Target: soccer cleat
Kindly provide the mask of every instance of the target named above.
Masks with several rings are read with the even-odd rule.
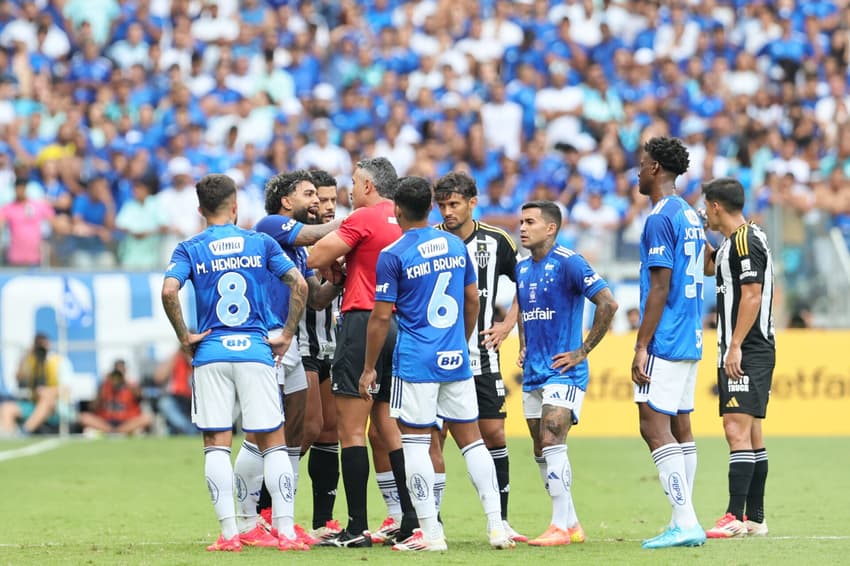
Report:
[[[512,528],[507,520],[503,520],[503,526],[508,538],[516,543],[528,543],[528,537],[517,532]]]
[[[747,527],[742,520],[738,520],[732,513],[726,513],[724,516],[717,520],[714,527],[706,531],[706,538],[717,539],[730,538],[747,535],[748,531]]]
[[[578,521],[574,526],[567,529],[570,536],[570,543],[584,543],[586,539],[585,533],[583,528]]]
[[[379,529],[371,534],[371,541],[376,544],[382,544],[389,541],[393,541],[395,536],[400,532],[400,525],[396,520],[391,517],[387,517],[383,522]]]
[[[397,551],[447,551],[446,539],[442,537],[432,540],[425,539],[422,530],[417,528],[413,530],[413,534],[402,542],[398,542],[392,546],[392,550]]]
[[[273,526],[272,510],[270,506],[267,508],[261,509],[259,513],[258,524],[276,538],[279,536],[277,530]]]
[[[356,534],[350,533],[347,529],[343,529],[339,534],[332,538],[322,542],[319,546],[331,546],[341,548],[363,548],[372,547],[373,543],[373,539],[370,531],[365,531],[361,534]]]
[[[337,520],[326,521],[325,525],[309,532],[310,536],[319,541],[318,544],[335,536],[341,532],[341,526]]]
[[[700,546],[704,544],[706,540],[706,536],[704,530],[698,525],[687,529],[682,529],[676,526],[669,528],[659,535],[650,539],[644,540],[641,547],[647,549],[652,549],[683,546]]]
[[[552,546],[567,545],[571,543],[569,531],[561,529],[555,525],[550,525],[544,533],[534,539],[528,541],[528,544],[532,546]]]
[[[278,550],[283,551],[306,551],[310,550],[310,546],[296,537],[294,540],[282,535],[279,537]]]
[[[223,535],[220,535],[217,541],[206,548],[207,551],[217,551],[242,552],[242,544],[240,541],[240,536],[238,535],[226,540]]]
[[[262,526],[258,524],[252,529],[245,533],[240,533],[239,538],[241,544],[245,546],[264,547],[278,547],[278,537],[274,536]]]
[[[504,527],[497,527],[489,531],[489,542],[491,547],[495,549],[510,549],[515,547],[516,543],[509,535],[507,531]]]
[[[768,533],[768,527],[766,521],[759,523],[749,520],[745,520],[744,524],[745,524],[748,536],[766,536]]]
[[[316,539],[306,532],[304,528],[297,524],[294,524],[294,529],[296,536],[296,540],[303,542],[309,546],[318,545],[320,540]]]

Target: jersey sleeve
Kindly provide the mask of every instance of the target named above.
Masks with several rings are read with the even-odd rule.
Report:
[[[398,295],[398,287],[400,276],[402,271],[399,257],[386,251],[382,251],[379,256],[376,268],[376,286],[375,301],[395,303]]]
[[[464,286],[472,284],[477,284],[477,271],[473,262],[472,262],[467,253],[467,260],[465,264],[464,279]],[[514,275],[514,270],[512,268],[510,275],[513,279]],[[466,253],[465,245],[462,251]]]
[[[356,247],[359,243],[370,235],[369,222],[367,216],[368,208],[362,208],[356,210],[344,219],[337,232],[340,238],[351,248]]]
[[[282,246],[293,247],[295,240],[300,232],[304,225],[300,222],[287,216],[281,215],[269,215],[259,221],[256,226],[256,231],[267,234]]]
[[[734,234],[732,247],[734,252],[730,254],[730,261],[737,261],[739,268],[739,280],[741,284],[749,284],[754,283],[763,284],[767,265],[766,251],[760,240],[748,226]]]
[[[504,233],[500,239],[500,244],[498,248],[498,274],[508,276],[512,281],[516,282],[516,267],[518,260],[518,255],[516,246],[511,238]]]
[[[263,239],[268,269],[275,277],[280,278],[291,269],[296,268],[296,266],[283,252],[279,244],[271,237],[264,233],[260,233]]]
[[[186,280],[190,278],[192,263],[183,243],[178,244],[173,253],[169,264],[166,269],[165,278],[171,277],[178,280],[181,287],[185,284]]]
[[[607,282],[599,275],[581,255],[576,254],[565,262],[568,277],[573,288],[588,299],[592,299],[598,292],[608,286]]]
[[[659,267],[672,269],[676,243],[674,227],[671,220],[668,216],[660,214],[651,214],[646,221],[644,236],[645,240],[644,246],[647,246],[647,255],[646,266],[650,268],[655,267]]]

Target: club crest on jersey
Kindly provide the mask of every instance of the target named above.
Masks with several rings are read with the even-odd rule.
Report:
[[[240,236],[235,236],[216,240],[209,242],[208,246],[211,252],[216,256],[229,255],[243,252],[244,248],[244,238]]]
[[[537,284],[538,283],[534,282],[533,283],[529,283],[529,303],[536,303],[537,298],[536,294],[537,288]]]
[[[479,268],[485,269],[489,263],[489,255],[488,247],[486,242],[478,242],[476,251],[474,255]]]

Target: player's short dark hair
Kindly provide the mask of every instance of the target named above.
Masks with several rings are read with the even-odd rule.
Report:
[[[398,182],[398,178],[397,173],[394,167],[388,159],[383,156],[359,161],[356,165],[356,167],[365,171],[370,177],[379,195],[384,198],[393,199]]]
[[[329,173],[324,170],[317,169],[309,171],[313,179],[313,183],[315,187],[326,187],[330,186],[337,187],[337,182],[335,178]]]
[[[196,192],[200,208],[205,212],[210,214],[215,213],[232,197],[235,197],[236,191],[236,184],[229,176],[221,174],[209,174],[200,179],[196,185]]]
[[[523,210],[530,209],[539,209],[543,218],[548,222],[555,223],[559,230],[562,222],[562,216],[561,211],[557,204],[552,201],[544,200],[536,200],[524,203],[521,209]]]
[[[282,173],[274,176],[267,181],[265,188],[265,209],[267,214],[277,214],[281,208],[281,198],[291,195],[299,183],[303,181],[314,183],[314,179],[313,174],[305,170],[301,169],[286,173]]]
[[[720,203],[727,212],[739,212],[743,210],[745,203],[745,192],[743,186],[736,178],[724,177],[711,180],[703,185],[702,189],[705,200]]]
[[[664,170],[672,173],[678,176],[685,173],[688,169],[689,165],[689,152],[680,139],[660,136],[649,139],[644,145],[644,150],[651,158],[659,163]]]
[[[467,200],[477,196],[478,193],[476,184],[473,178],[466,174],[461,172],[450,172],[436,181],[434,188],[434,200],[440,202],[449,198],[453,194],[458,194],[463,198]]]
[[[427,218],[432,208],[432,197],[430,184],[427,180],[421,177],[413,176],[407,176],[398,181],[394,197],[394,202],[404,213],[405,217],[412,221],[420,221]]]

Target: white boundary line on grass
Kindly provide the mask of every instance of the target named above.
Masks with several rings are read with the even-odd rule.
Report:
[[[11,460],[23,457],[41,454],[59,447],[65,444],[67,440],[63,438],[48,439],[23,447],[0,452],[0,462]]]

